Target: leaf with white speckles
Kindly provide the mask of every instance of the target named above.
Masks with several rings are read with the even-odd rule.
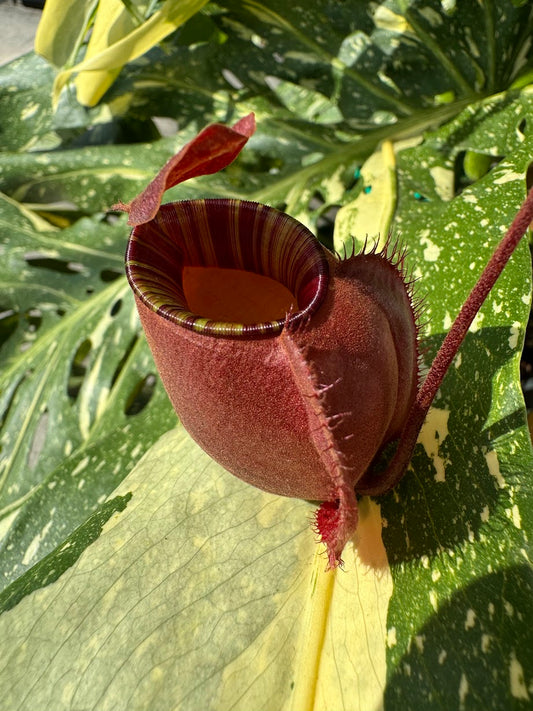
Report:
[[[41,154],[36,157],[30,153],[8,154],[0,164],[0,182],[3,191],[19,203],[27,204],[52,216],[58,212],[60,225],[66,223],[63,215],[75,219],[80,216],[105,211],[116,201],[118,195],[125,191],[137,191],[149,181],[157,167],[166,160],[167,156],[175,151],[177,143],[175,138],[162,140],[154,146],[95,146]]]
[[[0,113],[2,120],[0,135],[0,156],[7,151],[16,151],[53,148],[59,141],[51,128],[52,109],[51,104],[50,85],[54,71],[45,62],[34,55],[29,55],[0,67]],[[35,79],[37,73],[43,78],[36,86]]]
[[[533,637],[530,628],[521,622],[532,615],[533,570],[526,551],[533,527],[531,477],[533,466],[530,437],[525,424],[522,395],[516,377],[528,307],[521,292],[530,290],[530,259],[525,242],[499,279],[448,372],[423,429],[408,474],[397,489],[382,502],[382,513],[388,524],[383,533],[395,587],[388,611],[388,625],[394,629],[394,642],[389,649],[385,708],[523,708],[531,702],[525,684],[510,683],[516,657],[523,678],[531,682]],[[495,114],[515,120],[517,126],[530,111],[531,94],[525,94],[521,113],[516,105],[505,109],[499,100],[480,103],[437,132],[427,135],[422,145],[397,152],[396,159],[400,179],[395,224],[402,237],[408,239],[408,262],[423,271],[421,286],[426,300],[425,362],[429,364],[450,324],[524,196],[524,177],[533,155],[533,135],[516,140],[513,151],[504,152],[508,134],[502,134],[501,153],[507,156],[474,184],[460,187],[450,200],[435,188],[431,169],[438,165],[456,168],[466,149],[474,148]],[[522,180],[499,184],[499,176],[511,173],[522,175]],[[462,132],[467,127],[463,140],[452,145],[444,139]]]

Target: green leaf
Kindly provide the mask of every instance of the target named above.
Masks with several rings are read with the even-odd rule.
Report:
[[[2,566],[2,589],[62,542],[94,510],[173,419],[144,339],[139,339],[139,326],[128,286],[122,271],[123,224],[114,227],[98,219],[82,220],[63,232],[36,232],[29,216],[14,202],[4,199],[0,204],[5,264],[1,282],[1,304],[4,344],[0,352],[4,364],[0,378],[0,406],[2,421],[0,478],[3,537],[0,547]]]
[[[39,561],[0,593],[0,609],[4,611],[12,608],[24,597],[35,590],[48,585],[60,577],[64,570],[68,569],[77,560],[79,556],[101,533],[103,526],[115,512],[123,511],[132,495],[128,495],[121,497],[116,497],[106,502],[78,528],[57,548]],[[44,536],[33,540],[30,545],[36,552]]]
[[[459,11],[446,13],[442,3],[400,2],[373,4],[351,0],[347,2],[284,3],[279,0],[237,2],[226,0],[210,11],[209,18],[194,18],[185,31],[169,39],[170,54],[155,53],[149,63],[141,62],[131,65],[106,98],[111,99],[135,88],[135,112],[146,102],[160,115],[181,116],[195,107],[208,115],[225,95],[264,110],[267,114],[285,118],[299,126],[314,120],[318,99],[343,119],[341,126],[352,133],[395,123],[399,118],[415,116],[423,109],[440,107],[443,95],[454,101],[479,97],[508,87],[522,66],[533,21],[527,8],[514,8],[509,2],[485,4],[463,2]],[[155,104],[162,91],[166,101]]]
[[[289,708],[292,699],[296,709],[311,699],[339,701],[348,690],[355,660],[362,654],[361,676],[366,678],[358,694],[362,703],[378,701],[385,676],[384,614],[393,587],[380,537],[379,507],[368,502],[363,508],[361,538],[366,546],[364,561],[355,559],[351,546],[347,553],[346,572],[326,573],[324,555],[313,556],[313,538],[307,523],[313,507],[304,502],[270,495],[241,483],[213,462],[180,428],[165,435],[117,490],[116,496],[132,496],[125,510],[112,518],[99,538],[68,573],[0,618],[2,638],[20,640],[4,659],[0,674],[5,702],[12,708],[94,708],[137,709],[150,707],[182,709],[203,708],[208,698],[212,708]]]
[[[166,139],[157,146],[121,146],[95,146],[59,152],[42,153],[38,155],[9,153],[4,156],[0,169],[3,191],[15,200],[35,210],[74,213],[74,217],[106,211],[123,191],[136,191],[153,177],[154,166],[160,165],[173,151],[177,139]]]
[[[50,127],[52,115],[50,88],[53,72],[46,62],[31,54],[0,67],[0,95],[2,122],[0,129],[0,154],[3,160],[3,151],[19,151],[53,147],[59,142],[57,136],[53,134]],[[35,75],[40,75],[42,81],[36,86]]]
[[[527,708],[530,696],[532,634],[521,622],[531,614],[532,571],[527,544],[531,533],[531,443],[525,423],[522,396],[518,386],[519,354],[530,302],[530,259],[525,241],[492,290],[448,374],[421,433],[419,450],[397,492],[383,503],[383,514],[389,524],[383,533],[395,584],[388,613],[391,642],[388,660],[389,676],[385,697],[387,708],[412,706],[416,687],[417,708]],[[395,224],[402,236],[409,235],[410,264],[423,280],[427,322],[424,361],[429,363],[461,304],[502,235],[524,193],[524,176],[531,159],[531,135],[523,140],[515,131],[529,111],[530,93],[512,106],[505,101],[484,102],[425,140],[422,146],[398,152],[400,184]],[[504,154],[508,138],[516,139],[514,149],[480,180],[454,195],[442,190],[442,180],[465,152],[491,143],[490,154]],[[496,115],[500,127],[512,122],[514,137],[505,130],[494,131]]]

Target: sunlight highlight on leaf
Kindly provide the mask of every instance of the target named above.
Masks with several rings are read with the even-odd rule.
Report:
[[[386,552],[381,537],[382,522],[380,505],[366,498],[360,501],[360,520],[355,543],[347,546],[344,553],[345,567],[332,574],[326,573],[319,556],[315,556],[316,590],[310,601],[309,628],[302,634],[296,686],[291,711],[331,709],[349,709],[355,711],[382,708],[386,676],[387,613],[393,585]],[[353,698],[356,687],[358,698]],[[308,646],[307,640],[316,641]]]
[[[157,705],[177,709],[201,708],[206,693],[217,700],[214,708],[242,710],[261,708],[266,697],[273,708],[300,711],[328,708],[354,710],[380,707],[385,683],[386,621],[392,581],[382,540],[380,507],[366,498],[361,504],[361,524],[355,545],[347,546],[345,570],[327,573],[323,549],[315,546],[309,524],[311,504],[268,494],[238,481],[213,462],[179,427],[161,438],[112,496],[130,498],[125,510],[116,512],[93,544],[59,580],[30,595],[0,618],[2,639],[20,639],[0,664],[0,680],[10,709],[53,708],[58,711],[84,703],[99,709],[146,709],[158,679]],[[355,683],[359,700],[357,707],[347,700]],[[12,675],[15,667],[26,672]]]
[[[319,711],[326,709],[357,711],[382,708],[386,677],[387,611],[392,591],[392,579],[381,537],[381,517],[379,504],[365,498],[361,503],[361,518],[356,541],[345,548],[345,568],[326,572],[323,551],[316,549],[310,569],[305,563],[301,569],[306,575],[299,578],[299,587],[291,593],[299,600],[299,619],[294,621],[295,631],[291,691],[277,708],[287,711]],[[236,659],[225,669],[219,698],[220,708],[230,708],[241,711],[252,708],[260,708],[263,699],[267,698],[280,673],[280,666],[272,661],[279,642],[279,628],[272,624]]]

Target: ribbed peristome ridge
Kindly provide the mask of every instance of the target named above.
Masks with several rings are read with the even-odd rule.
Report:
[[[315,312],[325,296],[329,275],[328,263],[322,247],[306,227],[286,214],[261,204],[231,199],[199,199],[162,205],[154,219],[133,229],[129,242],[126,257],[126,270],[129,282],[137,296],[151,309],[165,318],[191,330],[209,335],[242,338],[268,336],[280,332],[286,322],[286,318],[254,324],[229,323],[210,320],[190,311],[182,287],[182,271],[185,266],[215,267],[244,270],[272,278],[285,286],[297,297],[298,311],[288,315],[288,322],[293,323]]]

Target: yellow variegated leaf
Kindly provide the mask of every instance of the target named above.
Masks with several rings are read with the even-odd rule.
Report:
[[[136,27],[136,22],[121,0],[106,0],[106,3],[100,3],[85,54],[85,62],[95,58],[134,31]],[[99,70],[82,72],[76,77],[75,82],[78,100],[85,105],[94,106],[120,73],[121,66],[116,66]]]
[[[387,239],[396,206],[396,180],[394,147],[390,141],[385,141],[365,162],[358,173],[358,178],[364,181],[364,188],[353,201],[343,206],[338,212],[335,224],[335,243],[338,249],[340,245],[346,245],[347,249],[351,250],[353,237],[379,239],[379,246],[383,245]]]
[[[91,18],[99,4],[99,0],[47,0],[42,15],[35,38],[35,51],[56,67],[72,64],[88,29]]]
[[[99,35],[91,54],[78,64],[61,72],[56,78],[54,84],[53,97],[56,104],[62,90],[71,77],[76,74],[80,75],[77,82],[78,98],[81,103],[90,106],[96,105],[109,86],[111,75],[128,62],[142,55],[167,36],[204,6],[208,0],[168,0],[148,20],[121,37],[108,35],[106,40],[104,31]],[[107,9],[101,10],[99,5],[99,12],[104,11],[107,15]],[[96,21],[95,26],[101,24]]]
[[[327,573],[322,548],[315,545],[310,525],[313,504],[268,494],[237,480],[210,459],[180,427],[166,434],[122,483],[114,496],[129,502],[124,510],[117,510],[94,543],[68,572],[53,584],[26,597],[18,606],[0,617],[0,633],[3,639],[18,640],[1,666],[0,677],[6,709],[151,709],[277,709],[281,711],[320,711],[327,709],[366,711],[382,707],[386,672],[387,611],[392,592],[392,580],[382,539],[380,506],[363,499],[357,539],[345,549],[345,569]]]

